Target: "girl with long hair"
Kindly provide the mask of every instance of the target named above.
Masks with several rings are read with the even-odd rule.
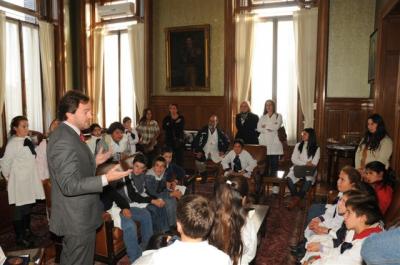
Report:
[[[36,200],[42,200],[45,198],[42,184],[39,175],[36,162],[36,152],[33,144],[28,135],[29,134],[28,119],[23,116],[17,116],[12,119],[10,127],[10,135],[12,136],[8,141],[4,155],[0,162],[1,164],[2,173],[7,181],[8,201],[10,205],[15,205],[13,222],[16,235],[16,241],[18,246],[27,248],[32,247],[32,234],[30,226],[31,209]]]
[[[382,118],[379,114],[373,114],[368,117],[366,125],[366,130],[364,136],[359,145],[356,151],[355,160],[355,166],[360,172],[364,176],[365,165],[373,161],[378,161],[382,162],[387,169],[389,166],[389,160],[391,156],[393,147],[393,143],[387,132],[385,128],[384,122]]]
[[[318,147],[316,134],[314,129],[310,128],[305,128],[301,134],[302,141],[295,146],[291,159],[293,164],[288,175],[288,186],[291,193],[293,197],[292,201],[288,207],[291,208],[295,207],[306,194],[313,184],[314,184],[317,173],[316,167],[317,167],[320,157],[320,148]],[[304,179],[304,183],[300,191],[298,191],[295,185],[300,179]],[[296,173],[295,167],[301,169],[300,171],[305,172],[301,176]]]
[[[137,148],[145,154],[148,160],[147,166],[151,168],[151,163],[157,154],[157,149],[156,147],[157,143],[157,139],[160,133],[160,129],[157,121],[153,119],[153,112],[149,107],[143,110],[143,114],[139,121],[139,123],[136,129],[139,135],[139,142]]]
[[[371,185],[374,189],[377,197],[382,214],[385,214],[392,200],[393,192],[395,186],[396,180],[394,173],[394,171],[390,169],[386,169],[384,164],[378,161],[374,161],[369,163],[365,167],[365,174],[364,181]]]
[[[227,178],[221,178],[216,185],[213,206],[215,210],[215,217],[214,224],[209,236],[209,242],[213,245],[229,255],[234,265],[242,265],[249,264],[255,257],[257,245],[257,233],[253,225],[249,220],[247,204],[247,197],[249,188],[246,178],[237,176]]]
[[[283,154],[283,146],[278,136],[278,130],[282,125],[282,115],[276,113],[276,108],[274,100],[267,100],[265,103],[264,113],[260,118],[257,125],[257,131],[260,133],[259,138],[259,144],[267,146],[267,163],[268,169],[267,176],[277,176],[278,166],[279,160],[279,156]]]

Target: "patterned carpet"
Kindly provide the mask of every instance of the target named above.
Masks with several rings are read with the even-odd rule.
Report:
[[[267,218],[266,227],[266,236],[261,240],[256,259],[255,265],[293,265],[294,261],[289,251],[288,246],[296,243],[302,223],[304,215],[304,210],[297,209],[290,211],[283,206],[288,198],[285,198],[285,201],[281,207],[278,207],[278,198],[275,196],[270,196],[267,198],[263,198],[262,201],[271,207]],[[34,234],[38,236],[36,243],[37,246],[45,246],[50,244],[51,238],[48,228],[47,220],[44,203],[40,202],[34,209],[34,213],[32,216],[32,229]],[[6,232],[0,235],[0,244],[5,251],[17,250],[15,243],[15,238],[12,228]],[[204,184],[196,183],[196,193],[201,194],[210,198],[212,195],[212,183],[208,183]],[[118,265],[126,265],[130,264],[129,260],[126,255],[118,263]],[[53,258],[45,264],[55,264]],[[96,262],[95,265],[99,265],[103,263]]]

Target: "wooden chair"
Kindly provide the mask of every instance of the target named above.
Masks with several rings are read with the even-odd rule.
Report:
[[[257,197],[261,196],[262,192],[262,177],[265,171],[266,167],[266,158],[267,150],[266,146],[260,145],[249,144],[245,144],[243,149],[250,153],[251,156],[257,161],[257,165],[254,169],[252,173],[251,178],[249,181],[250,193],[255,193],[256,197]]]
[[[50,218],[51,214],[51,183],[50,179],[46,179],[42,181],[43,186],[45,195],[46,206],[46,210],[48,218]],[[60,257],[62,249],[62,238],[51,233],[55,251],[54,253],[55,257],[55,263],[59,263],[60,261]]]
[[[123,240],[123,231],[115,226],[114,228],[114,223],[110,214],[105,211],[102,216],[103,220],[103,225],[98,229],[96,233],[96,237],[95,260],[108,264],[116,264],[126,253],[126,249]],[[111,168],[115,166],[115,163],[106,163],[98,166],[96,174],[101,175],[107,172]],[[125,164],[121,166],[123,167],[128,166],[128,160],[124,161]]]

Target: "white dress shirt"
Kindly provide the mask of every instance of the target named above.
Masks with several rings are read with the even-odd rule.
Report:
[[[181,265],[225,265],[231,265],[232,263],[228,255],[223,252],[215,247],[209,244],[208,241],[196,242],[183,242],[178,240],[169,246],[160,249],[152,254],[151,261],[147,264],[156,265],[164,265],[168,264]]]
[[[257,165],[257,161],[253,159],[253,158],[250,154],[250,153],[243,149],[239,155],[239,159],[241,164],[242,170],[246,171],[244,175],[244,176],[248,178],[250,177],[252,172]],[[232,149],[222,160],[221,164],[224,170],[230,169],[233,170],[234,166],[234,160],[237,154]]]

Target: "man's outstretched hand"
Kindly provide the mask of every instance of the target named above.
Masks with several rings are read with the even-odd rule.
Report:
[[[132,171],[132,169],[128,169],[127,171],[122,171],[120,165],[118,164],[113,167],[105,174],[108,182],[110,183],[110,182],[118,180],[124,177],[129,175]]]

